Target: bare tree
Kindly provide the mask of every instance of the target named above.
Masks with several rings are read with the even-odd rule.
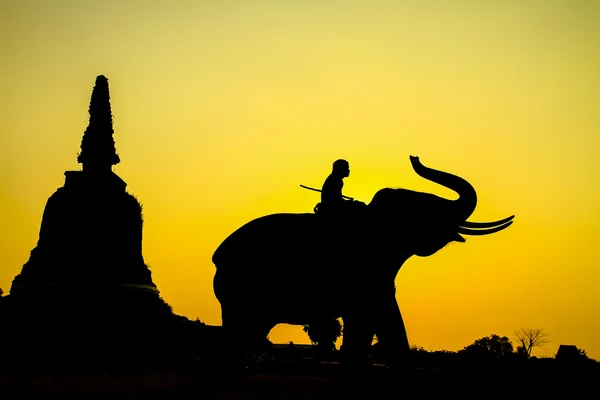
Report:
[[[525,329],[521,328],[520,330],[515,332],[515,335],[519,344],[516,352],[522,351],[529,358],[534,347],[543,347],[543,345],[549,343],[548,337],[549,335],[540,328],[532,329]]]

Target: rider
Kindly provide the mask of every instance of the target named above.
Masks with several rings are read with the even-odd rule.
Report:
[[[342,194],[343,182],[343,178],[350,176],[349,162],[343,159],[338,159],[333,164],[332,172],[326,179],[322,187],[321,194],[321,203],[317,205],[318,210],[327,212],[328,214],[332,213],[346,213],[359,204],[364,206],[364,203],[356,201],[352,199],[346,200]]]

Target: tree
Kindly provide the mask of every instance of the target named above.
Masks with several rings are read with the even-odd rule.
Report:
[[[501,337],[494,334],[492,335],[478,339],[472,344],[459,351],[459,353],[469,359],[480,362],[497,360],[509,356],[513,355],[513,345],[509,338],[505,336]]]
[[[303,331],[307,333],[312,343],[317,345],[322,352],[331,352],[335,347],[335,342],[342,334],[342,325],[339,319],[328,321],[324,321],[304,326]]]
[[[519,345],[516,349],[515,354],[521,359],[525,359],[529,358],[527,351],[522,345]]]
[[[517,350],[522,352],[529,358],[534,347],[543,347],[544,344],[549,343],[548,334],[544,332],[541,328],[524,330],[526,329],[521,328],[520,330],[515,332],[515,335],[519,344]]]

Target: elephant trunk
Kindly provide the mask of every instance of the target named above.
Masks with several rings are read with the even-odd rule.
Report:
[[[445,172],[429,168],[422,165],[418,157],[410,156],[410,158],[413,168],[418,175],[426,179],[446,187],[458,193],[459,198],[453,202],[455,205],[457,222],[463,222],[472,214],[475,209],[477,202],[477,198],[475,190],[471,184],[462,178]]]

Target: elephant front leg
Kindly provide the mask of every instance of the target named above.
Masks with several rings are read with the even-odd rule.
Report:
[[[392,368],[400,368],[402,369],[410,367],[410,348],[406,331],[402,316],[394,293],[382,299],[376,311],[375,322],[375,334],[379,342],[380,349],[386,364]]]

